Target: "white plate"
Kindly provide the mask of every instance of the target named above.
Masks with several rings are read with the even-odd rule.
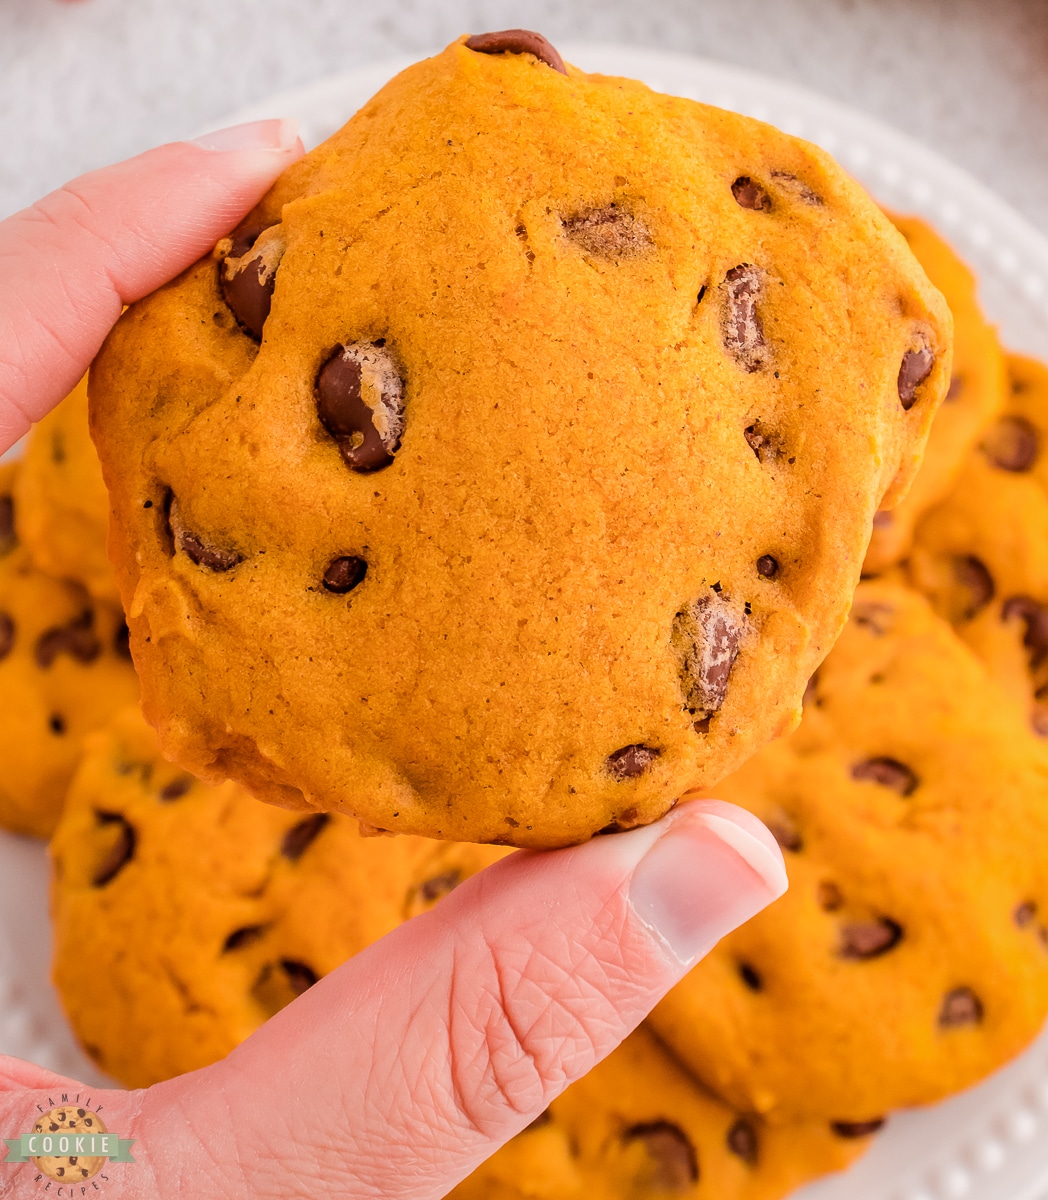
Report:
[[[956,247],[978,274],[984,306],[1011,348],[1048,358],[1048,244],[1030,225],[990,191],[928,149],[880,123],[824,98],[731,66],[652,50],[582,44],[559,47],[568,58],[587,70],[641,78],[656,89],[701,100],[765,120],[827,148],[886,206],[927,217]],[[850,1171],[802,1189],[795,1200],[1044,1200],[1048,1197],[1048,1031],[1020,1059],[978,1087],[939,1106],[894,1116],[868,1156]],[[0,837],[0,909],[8,918],[0,933],[0,1049],[95,1082],[101,1078],[76,1050],[47,981],[46,873],[40,849],[16,839]],[[307,145],[313,145],[339,126],[409,59],[383,63],[280,95],[232,115],[215,126],[269,116],[298,116]]]

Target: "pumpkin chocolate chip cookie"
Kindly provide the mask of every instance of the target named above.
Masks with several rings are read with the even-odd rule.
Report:
[[[77,1037],[102,1069],[128,1087],[140,1087],[203,1066],[224,1056],[259,1025],[334,967],[408,918],[427,910],[468,876],[507,852],[498,848],[437,842],[416,838],[362,838],[355,822],[345,817],[287,812],[257,802],[233,782],[207,786],[160,757],[154,734],[136,709],[127,709],[89,740],[51,846],[53,862],[54,978]]]
[[[655,1197],[681,1197],[690,1200],[780,1200],[806,1181],[847,1166],[869,1146],[869,1130],[856,1137],[833,1130],[826,1121],[798,1121],[779,1128],[733,1109],[698,1085],[643,1025],[606,1059],[553,1102],[545,1115],[508,1143],[450,1194],[448,1200],[651,1200]]]
[[[864,573],[874,575],[884,571],[908,554],[916,524],[923,514],[946,496],[964,461],[1003,406],[1007,388],[1004,355],[993,327],[988,323],[978,303],[975,277],[950,247],[928,224],[918,218],[890,215],[935,286],[942,291],[954,318],[954,357],[949,390],[933,424],[923,462],[906,497],[890,511],[879,512],[874,519],[873,534],[864,565]]]
[[[91,598],[83,587],[71,581],[54,579],[37,570],[16,535],[22,513],[16,498],[19,464],[0,465],[0,825],[16,832],[41,837],[49,836],[56,822],[86,734],[105,724],[115,712],[137,699],[138,686],[128,650],[126,627],[118,607]]]
[[[116,581],[106,551],[109,503],[98,458],[90,437],[88,423],[87,377],[63,402],[31,430],[17,480],[18,534],[37,569],[58,578],[67,578],[84,585],[93,597],[115,604],[119,603]]]
[[[1041,737],[1048,737],[1048,430],[1048,368],[1032,359],[1011,355],[1007,359],[1010,388],[1005,409],[968,458],[952,492],[919,523],[909,566],[912,583],[930,597],[935,608],[952,623],[958,633],[983,659]]]
[[[895,1109],[932,1102],[972,1084],[1014,1056],[1037,1035],[1048,1012],[1048,748],[1030,734],[980,662],[919,595],[906,589],[874,582],[859,588],[850,622],[813,683],[798,732],[766,748],[716,790],[717,796],[748,808],[769,824],[784,850],[791,887],[785,896],[723,941],[663,1001],[650,1018],[656,1030],[702,1080],[731,1104],[778,1120],[819,1116],[857,1129]]]
[[[262,799],[297,809],[342,810],[381,830],[543,848],[655,820],[692,784],[713,783],[796,719],[804,683],[840,631],[876,511],[906,490],[950,375],[950,314],[890,222],[823,152],[763,124],[622,80],[583,74],[519,32],[492,40],[463,39],[394,79],[337,134],[290,170],[216,254],[126,312],[91,370],[91,418],[114,508],[113,551],[149,717],[166,752],[202,778],[233,777]]]

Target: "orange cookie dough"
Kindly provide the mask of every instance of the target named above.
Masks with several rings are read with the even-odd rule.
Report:
[[[874,519],[873,534],[864,565],[864,574],[879,574],[906,556],[912,542],[915,525],[926,511],[946,496],[969,452],[974,448],[981,434],[1002,409],[1007,389],[1004,355],[993,326],[988,323],[978,303],[975,277],[950,247],[930,226],[918,218],[890,215],[935,286],[941,290],[953,315],[955,333],[953,368],[949,390],[933,424],[923,462],[906,497],[890,511],[879,512]]]
[[[1011,355],[1007,358],[1010,388],[1006,409],[969,457],[950,495],[920,522],[909,566],[911,582],[930,597],[934,606],[983,659],[1040,736],[1048,738],[1048,367],[1032,359]]]
[[[97,455],[91,440],[88,427],[87,379],[86,375],[77,388],[30,432],[17,482],[18,533],[36,568],[50,575],[79,582],[96,598],[115,604],[120,602],[115,579],[106,551],[109,503]]]
[[[89,740],[51,847],[53,862],[54,978],[78,1040],[102,1069],[128,1087],[140,1087],[201,1067],[224,1056],[267,1018],[340,963],[410,917],[427,909],[466,877],[507,853],[497,848],[439,843],[417,838],[362,838],[356,823],[344,817],[286,812],[257,802],[233,782],[208,787],[160,757],[155,736],[136,709],[129,709]]]
[[[602,1063],[553,1102],[546,1114],[505,1146],[451,1193],[448,1200],[650,1200],[660,1197],[679,1197],[691,1200],[779,1200],[813,1178],[845,1167],[869,1145],[869,1130],[832,1129],[826,1121],[797,1122],[778,1128],[734,1110],[698,1086],[643,1025]]]
[[[717,796],[748,808],[770,825],[785,853],[791,887],[785,896],[718,945],[653,1012],[652,1025],[704,1082],[733,1105],[782,1121],[804,1115],[861,1124],[899,1108],[933,1102],[981,1079],[1023,1049],[1038,1033],[1048,1015],[1048,748],[1028,733],[981,663],[916,592],[875,582],[860,587],[848,626],[812,685],[799,731],[764,750],[717,789]]]
[[[0,825],[19,833],[47,838],[55,826],[85,735],[105,724],[116,711],[137,699],[138,685],[130,658],[122,613],[116,606],[94,601],[78,583],[51,578],[37,570],[15,536],[21,514],[15,499],[19,464],[0,465]]]
[[[203,778],[233,777],[262,799],[297,809],[343,810],[380,829],[475,841],[551,847],[657,819],[689,785],[715,782],[796,719],[804,683],[841,629],[876,511],[906,490],[950,375],[951,320],[944,303],[885,216],[824,152],[754,120],[567,67],[552,54],[498,53],[463,39],[394,79],[336,135],[285,174],[235,235],[173,283],[127,310],[90,374],[92,424],[113,506],[113,550],[149,719],[169,755]]]

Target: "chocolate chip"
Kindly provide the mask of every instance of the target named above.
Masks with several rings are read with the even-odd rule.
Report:
[[[803,847],[803,840],[799,831],[791,819],[783,814],[769,818],[766,822],[767,827],[781,848],[794,853],[800,852]]]
[[[729,1151],[739,1157],[750,1166],[756,1166],[760,1147],[755,1126],[744,1117],[740,1117],[730,1128],[726,1137],[726,1143]]]
[[[831,1122],[831,1129],[839,1138],[854,1139],[870,1136],[880,1130],[887,1120],[882,1117],[860,1122],[849,1122],[837,1121]]]
[[[822,198],[812,190],[810,186],[791,173],[783,171],[773,171],[770,176],[782,187],[807,204],[813,206],[822,206],[824,202]]]
[[[760,462],[764,463],[777,461],[783,454],[783,449],[780,438],[772,432],[764,428],[760,422],[756,422],[744,430],[744,438]]]
[[[161,802],[172,802],[182,798],[190,791],[194,783],[193,777],[188,775],[179,775],[162,787],[157,795]]]
[[[322,425],[336,441],[347,467],[359,472],[372,472],[388,466],[400,442],[404,426],[403,384],[390,353],[378,344],[354,343],[348,346],[336,348],[323,364],[316,378],[315,397],[317,412]]]
[[[202,566],[214,572],[221,573],[228,571],[242,561],[242,556],[234,552],[207,545],[195,534],[183,529],[178,535],[177,543],[195,565]]]
[[[219,283],[225,301],[241,329],[256,341],[261,341],[264,326],[270,312],[277,270],[287,245],[277,223],[247,228],[234,235],[219,264]]]
[[[875,513],[872,520],[873,529],[881,529],[890,528],[894,522],[892,512],[881,510]]]
[[[1029,420],[1017,415],[1006,415],[996,422],[984,438],[982,448],[987,457],[995,467],[1009,472],[1020,473],[1029,471],[1037,459],[1039,448],[1039,436],[1036,428]]]
[[[635,257],[647,251],[653,244],[650,233],[643,221],[613,203],[603,208],[589,210],[581,214],[561,219],[566,236],[586,252],[601,258],[616,259]]]
[[[130,633],[126,621],[122,621],[118,627],[113,637],[113,648],[115,655],[128,661],[132,661],[132,657],[130,649]]]
[[[1020,619],[1025,625],[1023,644],[1027,650],[1030,668],[1038,668],[1048,656],[1048,609],[1030,596],[1020,595],[1007,598],[1002,607],[1002,620],[1007,621],[1016,618]]]
[[[0,495],[0,556],[6,555],[16,546],[17,542],[14,520],[14,506],[13,497],[9,494]]]
[[[260,973],[252,989],[253,997],[269,1015],[275,1014],[316,983],[319,977],[309,966],[296,960],[282,959],[276,963],[267,964]]]
[[[904,797],[910,796],[918,786],[919,781],[917,776],[908,766],[893,758],[885,756],[879,756],[854,764],[851,771],[852,778],[858,781],[869,781],[891,789]]]
[[[993,599],[996,590],[993,578],[985,564],[976,556],[959,556],[953,559],[954,576],[961,594],[956,598],[952,615],[954,620],[971,620]]]
[[[840,953],[843,958],[865,960],[877,957],[889,951],[899,943],[903,935],[903,930],[897,923],[887,918],[880,918],[866,922],[857,922],[844,925],[841,931],[842,937]]]
[[[90,609],[85,609],[63,626],[51,627],[39,635],[35,647],[35,660],[42,669],[49,669],[60,654],[67,654],[76,661],[86,664],[95,660],[101,652],[101,645],[94,631],[94,612]]]
[[[770,195],[756,182],[748,176],[741,176],[734,181],[731,186],[732,193],[738,205],[743,208],[758,211],[770,211],[772,204]]]
[[[51,733],[57,736],[63,736],[66,732],[67,727],[65,719],[59,714],[52,714],[49,718],[48,724]]]
[[[775,577],[779,570],[779,563],[773,556],[766,554],[758,558],[756,564],[756,568],[759,575],[765,578],[771,578]]]
[[[765,365],[768,359],[768,351],[764,336],[762,323],[757,307],[762,291],[763,272],[755,266],[743,264],[729,270],[721,287],[725,298],[722,332],[725,347],[743,369],[751,373]]]
[[[624,1144],[641,1143],[650,1162],[650,1170],[646,1172],[643,1182],[651,1192],[687,1192],[699,1179],[699,1168],[696,1152],[689,1138],[677,1125],[664,1119],[635,1125],[625,1130],[621,1136]]]
[[[13,618],[6,612],[0,611],[0,661],[7,657],[13,648],[15,640],[16,628]]]
[[[637,778],[650,768],[660,754],[660,750],[640,744],[631,744],[612,753],[606,760],[606,769],[613,778],[619,781]]]
[[[859,627],[864,629],[875,636],[882,636],[890,632],[894,625],[895,611],[890,605],[869,601],[861,601],[853,604],[849,619]]]
[[[266,930],[264,925],[252,925],[239,928],[230,933],[223,944],[223,953],[235,951],[255,943],[260,940]]]
[[[677,657],[681,689],[687,711],[701,717],[717,712],[722,706],[726,695],[730,674],[738,654],[746,619],[721,594],[702,598],[674,616],[671,633],[671,645]]]
[[[934,356],[928,348],[924,347],[918,350],[909,350],[904,354],[898,375],[897,386],[898,393],[903,409],[908,411],[916,401],[916,389],[931,373],[935,360]]]
[[[842,893],[839,887],[831,881],[820,881],[816,889],[816,898],[820,908],[824,911],[829,912],[837,911],[842,907],[844,902]]]
[[[1037,913],[1037,906],[1035,902],[1027,901],[1019,905],[1013,914],[1013,918],[1018,928],[1023,929],[1032,923]]]
[[[567,71],[563,60],[557,51],[543,35],[532,31],[520,29],[505,30],[474,35],[468,38],[464,45],[469,49],[481,53],[493,55],[503,53],[530,54],[559,73],[566,75]]]
[[[368,564],[363,558],[352,556],[341,556],[332,560],[326,569],[323,578],[323,586],[327,591],[337,594],[345,594],[357,587],[363,580],[367,572]]]
[[[739,974],[742,981],[748,989],[755,992],[759,992],[763,990],[763,980],[757,970],[747,963],[740,963],[738,967]]]
[[[944,998],[938,1019],[939,1028],[951,1028],[971,1024],[979,1024],[983,1016],[983,1006],[976,994],[969,987],[959,987],[948,992]]]
[[[298,861],[308,848],[331,820],[327,813],[316,813],[300,821],[285,832],[281,845],[281,855],[292,861]]]
[[[433,904],[456,888],[462,881],[463,877],[461,871],[457,869],[451,869],[424,881],[418,888],[418,894],[423,901],[428,904]]]
[[[176,547],[181,549],[194,564],[218,573],[225,573],[243,561],[243,556],[234,551],[221,548],[206,542],[196,533],[185,527],[178,500],[169,492],[164,503],[166,532],[172,540],[172,553]]]
[[[109,830],[110,845],[94,871],[91,881],[94,887],[102,887],[109,883],[132,859],[136,848],[136,834],[132,825],[121,814],[99,811],[96,815],[101,827]]]

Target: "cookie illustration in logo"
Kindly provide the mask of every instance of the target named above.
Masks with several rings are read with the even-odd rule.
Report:
[[[107,1159],[102,1155],[84,1156],[76,1153],[76,1135],[108,1133],[102,1119],[90,1109],[68,1105],[52,1109],[35,1122],[33,1132],[44,1135],[43,1147],[66,1152],[55,1155],[34,1156],[31,1161],[48,1178],[61,1182],[79,1182],[92,1178],[101,1170]],[[49,1135],[52,1140],[49,1148],[46,1139]]]

